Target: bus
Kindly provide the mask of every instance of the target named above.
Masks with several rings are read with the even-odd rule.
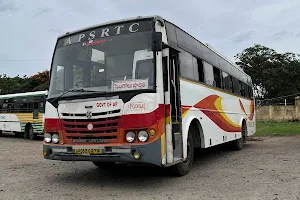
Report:
[[[1,137],[3,132],[12,132],[16,134],[16,136],[24,136],[24,138],[28,138],[34,140],[39,136],[44,136],[44,118],[45,104],[46,98],[48,91],[35,91],[37,92],[18,93],[14,94],[0,95],[0,135]]]
[[[69,161],[89,161],[101,168],[111,167],[118,163],[144,164],[170,168],[174,175],[181,176],[187,175],[192,167],[195,148],[207,148],[227,142],[235,150],[242,150],[247,137],[255,133],[255,109],[251,78],[241,69],[208,45],[201,42],[174,24],[157,15],[149,17],[139,17],[109,22],[64,34],[57,39],[51,66],[49,95],[46,102],[45,123],[45,132],[43,144],[43,154],[45,159]]]

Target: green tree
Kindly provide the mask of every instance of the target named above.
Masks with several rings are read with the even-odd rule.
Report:
[[[42,90],[47,90],[48,88],[49,76],[49,72],[50,71],[46,70],[42,72],[40,72],[30,77],[24,76],[25,77],[20,77],[19,75],[15,77],[8,77],[5,73],[4,75],[0,75],[0,94],[10,94],[15,93],[28,92]]]
[[[235,57],[237,60],[236,64],[243,68],[245,72],[251,76],[253,83],[255,92],[257,98],[262,99],[266,99],[293,94],[300,93],[300,63],[299,56],[293,53],[278,53],[273,49],[257,44],[252,47],[247,48],[243,52],[236,55]]]

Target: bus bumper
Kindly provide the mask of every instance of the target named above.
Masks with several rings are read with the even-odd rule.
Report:
[[[85,145],[63,145],[63,146],[43,144],[44,159],[67,161],[83,161],[106,162],[116,162],[135,163],[152,164],[150,165],[162,166],[161,145],[161,140],[159,139],[149,144],[129,146],[109,146],[89,145],[83,146]],[[83,149],[88,148],[90,149],[95,148],[99,148],[99,146],[103,153],[99,155],[81,154],[75,154],[75,149],[81,148]],[[141,155],[139,159],[134,158],[133,155],[134,151],[138,151]]]

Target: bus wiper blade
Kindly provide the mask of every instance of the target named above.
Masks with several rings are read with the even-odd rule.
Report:
[[[86,90],[82,88],[79,89],[70,89],[62,93],[62,94],[55,98],[51,101],[52,103],[63,96],[70,92],[93,92],[93,93],[98,91],[90,90]]]

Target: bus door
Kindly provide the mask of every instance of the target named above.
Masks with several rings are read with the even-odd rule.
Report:
[[[183,148],[182,125],[182,112],[181,105],[180,88],[179,69],[178,56],[178,52],[169,48],[169,54],[168,61],[164,60],[166,57],[163,58],[163,63],[165,70],[164,69],[164,79],[169,79],[164,81],[164,85],[168,84],[168,89],[165,89],[165,101],[165,105],[170,109],[165,109],[166,113],[165,113],[167,121],[166,126],[167,160],[167,164],[170,164],[182,161],[183,157]],[[168,76],[165,75],[168,72]],[[170,116],[169,118],[166,116]]]

